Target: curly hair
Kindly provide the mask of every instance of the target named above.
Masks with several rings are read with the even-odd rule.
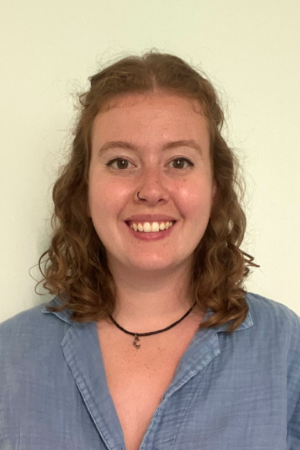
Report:
[[[217,93],[211,83],[205,76],[177,56],[155,52],[148,52],[140,57],[130,56],[117,61],[102,70],[90,78],[90,89],[79,96],[81,108],[74,134],[72,149],[68,162],[63,168],[53,188],[54,212],[52,218],[53,235],[50,246],[39,259],[39,267],[44,279],[40,282],[50,293],[58,295],[62,305],[48,309],[52,311],[70,310],[72,320],[79,322],[95,321],[107,318],[114,312],[116,303],[116,292],[114,280],[108,266],[105,248],[95,230],[87,211],[89,181],[88,176],[91,154],[91,133],[94,120],[98,113],[106,107],[111,99],[122,94],[153,92],[158,89],[197,100],[202,107],[208,123],[210,138],[210,153],[213,176],[216,186],[216,197],[207,228],[194,253],[191,275],[191,296],[202,310],[210,309],[213,313],[207,320],[200,324],[200,328],[206,328],[227,323],[229,332],[234,331],[244,320],[248,311],[243,281],[255,264],[252,257],[240,249],[246,226],[246,219],[241,204],[243,185],[238,176],[239,168],[238,161],[221,134],[224,121],[224,116]]]

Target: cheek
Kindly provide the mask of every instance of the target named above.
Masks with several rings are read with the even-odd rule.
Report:
[[[102,217],[106,217],[107,219],[110,217],[116,217],[122,210],[128,200],[130,196],[130,189],[123,184],[121,185],[118,183],[106,183],[104,179],[95,183],[90,182],[90,186],[88,200],[88,208],[90,216],[94,219]]]
[[[177,190],[177,196],[178,204],[180,208],[184,215],[191,218],[195,218],[200,216],[205,217],[210,215],[214,194],[214,187],[210,183],[202,182],[198,182],[191,185],[183,183]]]

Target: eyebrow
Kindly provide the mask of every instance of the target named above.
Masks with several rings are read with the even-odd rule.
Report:
[[[201,146],[194,140],[192,139],[190,140],[183,140],[171,141],[165,144],[162,149],[163,150],[173,149],[179,147],[189,147],[193,148],[198,151],[202,154],[202,150]],[[99,154],[104,152],[112,148],[117,148],[115,147],[131,150],[137,151],[139,147],[135,145],[126,141],[109,141],[104,144],[100,147]]]

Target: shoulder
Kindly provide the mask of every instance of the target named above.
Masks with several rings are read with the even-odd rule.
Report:
[[[0,336],[9,333],[16,332],[20,332],[24,331],[29,328],[31,330],[42,327],[46,324],[54,324],[56,325],[61,322],[56,320],[55,315],[68,317],[66,313],[56,313],[52,314],[47,310],[47,306],[59,305],[59,301],[56,297],[47,303],[42,303],[27,310],[23,311],[8,319],[1,323],[0,324]],[[71,323],[71,320],[65,320],[70,323]]]
[[[5,321],[0,324],[0,358],[3,363],[13,358],[13,354],[17,358],[22,356],[38,354],[48,348],[57,346],[62,340],[67,328],[70,328],[70,323],[60,320],[53,314],[47,312],[46,308],[47,304],[43,303],[28,310],[24,311]]]
[[[61,392],[59,380],[65,376],[66,367],[61,345],[66,334],[72,326],[64,320],[60,320],[55,314],[48,312],[45,308],[46,304],[42,304],[22,312],[0,324],[0,405],[12,405],[11,410],[21,410],[26,396],[33,395],[29,401],[34,402],[35,397],[33,392],[35,388],[41,393],[47,394],[43,386],[53,382]],[[0,422],[2,417],[8,417],[5,411],[0,406]]]
[[[249,308],[249,312],[253,322],[252,332],[263,337],[266,341],[269,338],[273,339],[292,348],[297,347],[299,350],[300,342],[300,319],[297,314],[286,306],[278,302],[266,298],[257,294],[248,293],[246,298]]]
[[[250,313],[253,319],[253,322],[259,325],[270,323],[279,324],[282,326],[283,324],[293,326],[299,327],[300,320],[297,314],[285,305],[273,300],[269,299],[257,294],[251,293],[247,293],[246,299],[248,304]]]

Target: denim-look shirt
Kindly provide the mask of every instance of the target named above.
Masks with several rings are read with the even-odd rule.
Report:
[[[228,334],[225,325],[198,331],[180,361],[173,379],[154,414],[140,446],[140,450],[300,450],[300,322],[298,317],[285,306],[253,294],[246,294],[250,314],[235,332]],[[83,324],[70,321],[70,312],[52,313],[39,306],[18,315],[0,325],[0,450],[125,450],[123,434],[107,383],[95,322]]]

